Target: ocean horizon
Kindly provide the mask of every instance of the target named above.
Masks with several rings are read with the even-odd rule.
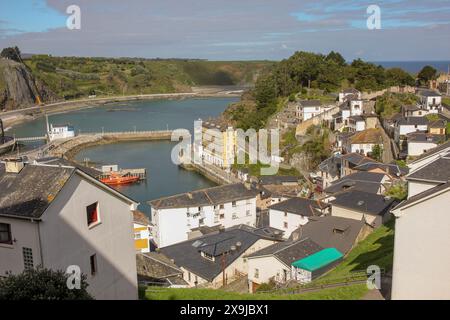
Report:
[[[395,67],[401,68],[406,71],[415,74],[419,72],[425,66],[430,65],[436,69],[440,72],[448,72],[450,64],[450,60],[446,60],[442,61],[372,61],[372,63],[383,66],[385,68],[397,68]]]

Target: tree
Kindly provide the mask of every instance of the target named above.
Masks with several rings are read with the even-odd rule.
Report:
[[[347,63],[341,54],[337,52],[332,51],[327,55],[326,60],[329,61],[333,61],[338,64],[338,65],[343,66]]]
[[[37,268],[26,270],[22,274],[15,275],[11,275],[0,281],[0,300],[89,300],[93,299],[86,290],[88,286],[86,279],[86,275],[81,275],[80,285],[80,289],[68,289],[67,282],[69,275],[61,271],[55,271],[43,268]]]
[[[377,144],[372,149],[372,158],[376,160],[381,162],[382,160],[382,150],[381,146]]]
[[[18,47],[17,46],[15,47],[9,47],[5,48],[1,51],[0,56],[5,58],[19,62],[21,62],[21,53]]]
[[[437,70],[431,66],[427,65],[419,72],[418,77],[419,81],[423,84],[425,84],[429,82],[431,80],[435,79],[437,75]]]
[[[388,69],[386,72],[386,81],[389,86],[404,85],[414,86],[415,84],[415,80],[411,75],[400,68],[391,68],[393,69]]]

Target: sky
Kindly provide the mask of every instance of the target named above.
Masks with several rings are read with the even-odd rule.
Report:
[[[450,0],[370,0],[213,0],[5,0],[0,0],[0,48],[17,44],[23,53],[40,53],[61,56],[86,56],[168,58],[196,58],[214,60],[281,60],[300,50],[321,53],[327,53],[332,50],[340,52],[348,61],[358,58],[373,61],[450,60]],[[80,29],[69,29],[66,24],[71,13],[66,13],[69,5],[77,5],[80,9]],[[377,5],[380,10],[381,29],[369,29],[366,22],[373,12],[367,13],[369,5]]]

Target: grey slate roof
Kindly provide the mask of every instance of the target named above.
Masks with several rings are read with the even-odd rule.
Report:
[[[445,190],[450,187],[450,180],[449,182],[441,184],[433,188],[429,189],[414,196],[401,203],[392,210],[392,211],[403,208],[404,207],[423,199],[427,197]]]
[[[426,125],[430,122],[429,121],[426,117],[406,117],[408,118],[403,118],[398,121],[398,125]]]
[[[343,90],[343,93],[346,94],[358,94],[360,93],[357,89],[353,88],[347,88]]]
[[[58,194],[75,171],[76,169],[72,167],[58,167],[31,165],[27,165],[18,173],[6,173],[4,164],[0,164],[0,215],[13,216],[28,218],[40,218],[52,201]]]
[[[407,176],[407,180],[417,180],[434,182],[441,183],[445,183],[450,180],[450,155],[439,158],[423,167],[418,169],[414,172]]]
[[[290,183],[290,184],[299,182],[299,177],[295,176],[262,176],[261,178],[260,176],[259,182],[263,185],[273,185],[277,184]]]
[[[426,97],[430,97],[441,96],[441,94],[435,91],[429,90],[421,90],[420,92],[419,90],[419,95]]]
[[[342,155],[341,158],[342,162],[347,161],[351,164],[354,165],[360,165],[364,163],[371,162],[375,161],[358,153],[347,153],[349,154]]]
[[[304,107],[317,107],[322,105],[323,104],[319,101],[321,100],[302,100],[298,102]]]
[[[320,210],[325,208],[328,206],[326,203],[316,200],[312,200],[304,198],[296,197],[274,204],[268,208],[271,209],[294,214],[305,216],[313,216],[321,214]]]
[[[258,251],[248,256],[250,258],[273,255],[277,258],[287,266],[290,266],[293,262],[311,255],[325,249],[310,239],[305,238],[300,240],[294,241],[288,241],[277,243],[265,248]]]
[[[40,164],[44,164],[58,166],[70,166],[74,167],[95,178],[99,177],[102,173],[101,171],[94,168],[87,167],[80,164],[74,161],[71,161],[63,158],[55,157],[49,157],[45,158],[37,159],[36,162]]]
[[[337,249],[345,255],[347,253],[353,248],[360,233],[365,224],[364,222],[353,219],[349,219],[341,217],[331,216],[323,216],[321,217],[313,218],[305,225],[296,231],[293,231],[299,233],[300,238],[308,238],[325,248],[329,248],[332,247]]]
[[[209,281],[211,281],[222,272],[222,257],[219,255],[225,251],[230,251],[226,256],[226,266],[228,266],[241,256],[255,243],[261,239],[270,239],[279,241],[270,237],[265,237],[254,228],[244,225],[240,225],[216,234],[208,235],[169,246],[161,248],[159,251],[169,258],[174,260],[175,264]],[[214,261],[209,260],[201,256],[201,251],[214,255],[218,255]],[[239,242],[241,247],[234,251],[229,250],[231,246],[235,246]]]
[[[247,189],[243,183],[237,183],[209,188],[190,192],[158,199],[147,202],[155,209],[187,207],[192,207],[221,204],[227,202],[241,200],[256,197],[259,193],[259,191],[253,188]]]
[[[341,159],[340,155],[336,155],[329,158],[320,163],[318,167],[320,171],[326,172],[334,178],[335,177],[340,175],[341,165]]]
[[[381,169],[393,176],[401,176],[406,175],[409,171],[410,170],[406,167],[401,167],[395,163],[387,164],[385,164],[374,161],[375,162],[368,162],[358,166],[354,168],[355,170],[364,171],[368,171],[376,169]]]
[[[415,133],[411,133],[407,134],[407,141],[410,142],[420,142],[425,143],[425,142],[438,144],[438,143],[444,139],[441,135],[435,135],[422,132],[413,132]]]
[[[381,195],[365,192],[357,190],[353,190],[337,195],[335,200],[331,201],[332,206],[337,206],[373,215],[383,215],[389,211],[393,205],[397,204],[397,200],[387,198]]]
[[[379,190],[383,179],[386,175],[382,173],[377,173],[364,171],[360,171],[346,176],[332,183],[329,187],[324,190],[324,192],[329,194],[333,194],[341,192],[350,188],[357,190],[363,191],[376,194]]]

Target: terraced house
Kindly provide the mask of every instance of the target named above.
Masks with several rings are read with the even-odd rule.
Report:
[[[152,211],[153,235],[157,245],[161,248],[194,238],[222,227],[228,228],[237,225],[244,224],[250,226],[255,226],[256,220],[256,202],[259,195],[259,191],[253,188],[248,184],[242,184],[238,183],[199,190],[154,200],[149,202]]]
[[[134,201],[100,182],[85,172],[72,166],[39,165],[25,164],[20,161],[6,161],[0,168],[0,276],[6,276],[6,273],[18,274],[29,268],[40,266],[51,269],[66,271],[69,266],[79,267],[80,271],[87,275],[88,291],[97,299],[137,299],[137,282],[135,252],[133,237],[133,212],[138,204]]]

